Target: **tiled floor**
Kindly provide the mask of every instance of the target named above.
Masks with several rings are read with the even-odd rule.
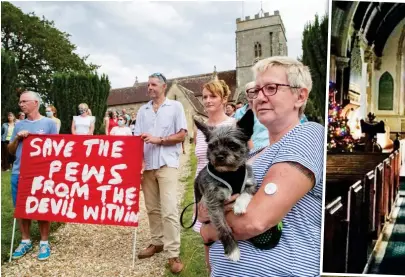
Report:
[[[405,258],[405,180],[402,179],[400,187],[399,196],[395,205],[391,218],[390,223],[386,223],[387,225],[384,230],[383,238],[377,243],[377,245],[374,264],[372,265],[367,273],[372,274],[380,274],[405,275],[405,268],[404,264]]]

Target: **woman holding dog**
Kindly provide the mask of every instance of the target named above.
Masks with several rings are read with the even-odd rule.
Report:
[[[207,124],[210,126],[219,126],[227,124],[233,124],[236,122],[234,118],[227,116],[224,109],[230,95],[230,90],[227,84],[222,80],[215,80],[207,83],[203,86],[202,94],[203,98],[203,104],[208,116]],[[208,164],[207,153],[207,145],[205,136],[199,129],[195,128],[194,130],[195,152],[197,159],[197,163],[196,176]],[[209,269],[209,265],[208,254],[209,248],[205,245],[205,251],[206,263]],[[197,221],[193,228],[196,232],[200,232],[201,223]]]
[[[209,255],[212,272],[211,276],[244,276],[319,276],[321,236],[324,141],[324,127],[318,123],[310,122],[300,123],[300,118],[304,111],[312,85],[310,70],[297,60],[287,57],[272,57],[260,61],[253,66],[256,84],[255,90],[248,91],[247,95],[249,99],[253,99],[253,109],[259,121],[268,129],[270,145],[251,153],[253,172],[259,189],[249,203],[245,214],[236,216],[231,210],[233,202],[238,195],[233,195],[227,206],[226,218],[240,247],[241,259],[237,262],[232,262],[225,256],[222,244],[218,242],[215,228],[209,224],[202,224],[200,232],[205,243],[216,241],[210,248]],[[280,240],[276,246],[268,250],[257,249],[247,240],[261,234],[277,225],[280,221],[284,222]],[[200,205],[198,218],[200,222],[206,222],[208,218],[204,208]]]

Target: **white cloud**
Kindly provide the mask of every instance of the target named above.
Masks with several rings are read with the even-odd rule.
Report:
[[[43,15],[49,20],[53,20],[57,28],[71,35],[70,40],[78,47],[77,52],[82,56],[90,54],[88,61],[100,65],[99,72],[109,75],[113,88],[132,86],[137,75],[140,82],[146,81],[148,76],[154,72],[162,72],[169,78],[213,72],[214,64],[218,71],[234,69],[236,64],[235,41],[236,18],[242,17],[242,2],[210,2],[206,1],[190,2],[148,2],[144,1],[122,2],[58,2],[13,2],[26,13],[33,11],[39,16]],[[289,56],[294,57],[301,55],[301,36],[306,23],[313,20],[316,13],[323,16],[327,8],[327,0],[285,0],[277,2],[263,1],[263,10],[272,14],[278,9],[286,30]],[[243,15],[252,17],[260,11],[260,1],[245,1],[243,5]]]
[[[153,27],[157,27],[165,29],[182,28],[182,29],[191,27],[192,23],[181,16],[170,4],[163,2],[158,3],[156,2],[151,2],[136,1],[132,2],[106,2],[101,6],[106,12],[111,14],[111,16],[121,19],[116,23],[120,23],[123,25],[130,25],[139,29]]]

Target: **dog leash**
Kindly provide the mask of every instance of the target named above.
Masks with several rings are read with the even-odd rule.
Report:
[[[188,229],[189,229],[194,226],[197,220],[198,214],[198,207],[196,202],[191,202],[193,203],[188,204],[183,210],[180,217],[180,223],[183,228]],[[196,204],[195,216],[193,221],[190,226],[188,226],[186,227],[183,222],[184,214],[189,207],[195,204]],[[215,179],[226,186],[231,192],[231,195],[233,192],[231,185],[228,182],[212,173],[209,169],[208,164],[206,167],[207,171],[211,177]],[[244,181],[242,185],[241,191],[243,191],[245,187],[247,179],[248,173],[246,167],[245,172],[245,174]],[[210,223],[208,222],[210,221],[206,222],[203,223],[207,224]]]
[[[193,203],[188,204],[183,210],[180,217],[180,223],[183,228],[188,229],[189,229],[194,226],[197,220],[198,212],[198,208],[196,202],[191,202]],[[187,226],[189,227],[184,226],[183,221],[184,214],[187,209],[192,205],[193,205],[196,204],[196,210],[195,217],[193,221],[190,226]]]

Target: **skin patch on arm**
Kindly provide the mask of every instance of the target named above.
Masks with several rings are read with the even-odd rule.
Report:
[[[268,195],[272,195],[276,193],[278,188],[277,189],[277,185],[274,183],[269,183],[265,185],[264,192]]]

